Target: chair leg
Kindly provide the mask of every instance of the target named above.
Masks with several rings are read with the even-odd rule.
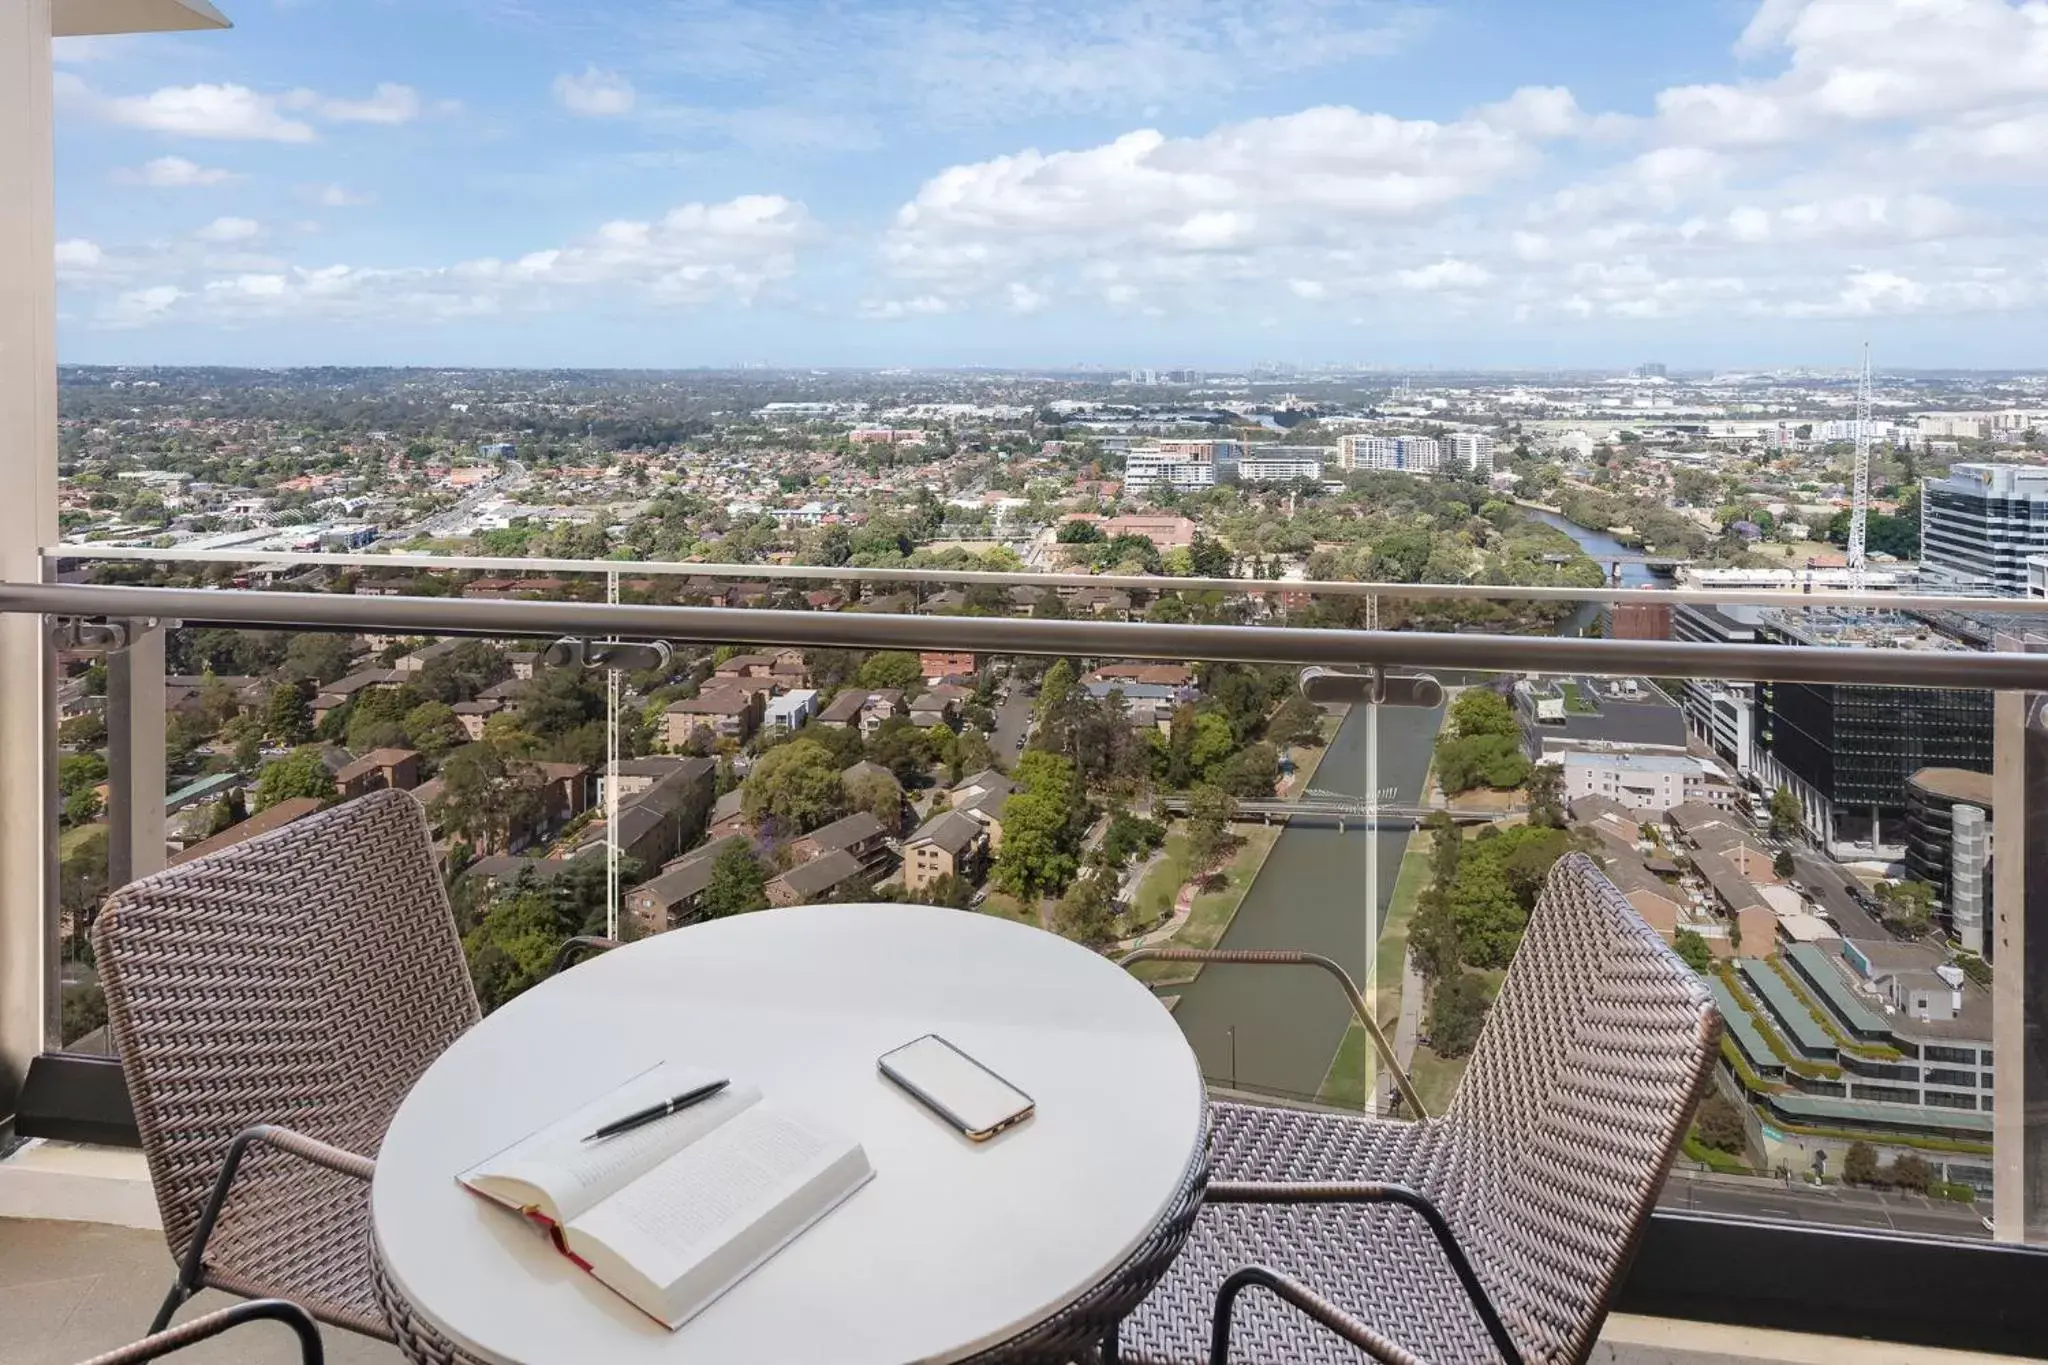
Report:
[[[1106,1332],[1100,1347],[1100,1359],[1103,1365],[1119,1365],[1120,1358],[1119,1349],[1119,1325],[1113,1324]]]
[[[186,1286],[182,1270],[180,1276],[168,1293],[145,1335],[154,1335],[165,1330],[179,1307],[190,1298],[193,1291]]]

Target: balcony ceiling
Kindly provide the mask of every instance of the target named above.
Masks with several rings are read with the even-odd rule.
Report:
[[[57,37],[230,28],[232,22],[207,0],[52,0],[52,35]]]

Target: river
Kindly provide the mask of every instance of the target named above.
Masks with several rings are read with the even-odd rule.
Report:
[[[1349,1006],[1336,986],[1311,968],[1212,965],[1181,992],[1175,1015],[1212,1082],[1311,1097],[1317,1092],[1350,1020]],[[1292,825],[1281,835],[1219,945],[1228,949],[1296,949],[1321,953],[1338,961],[1364,987],[1367,959],[1378,926],[1369,925],[1366,890],[1367,839],[1380,840],[1378,914],[1384,918],[1410,832],[1403,827],[1375,834],[1305,822]],[[1313,778],[1315,788],[1357,797],[1366,793],[1365,746],[1369,725],[1380,727],[1380,784],[1390,804],[1418,805],[1442,711],[1381,710],[1352,706]],[[1638,553],[1605,533],[1582,527],[1559,515],[1526,508],[1531,516],[1567,533],[1594,559]],[[1623,563],[1620,574],[1623,587],[1656,587],[1658,580],[1640,563]],[[1597,613],[1599,604],[1589,603],[1559,628],[1559,634],[1579,634]]]

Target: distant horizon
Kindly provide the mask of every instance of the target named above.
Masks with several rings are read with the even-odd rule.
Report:
[[[2048,310],[2048,19],[2023,0],[1750,0],[1658,6],[1615,0],[994,0],[950,6],[907,0],[612,0],[598,11],[465,0],[392,9],[226,0],[231,31],[56,41],[58,356],[77,363],[504,368],[1042,368],[1137,362],[1233,371],[1280,352],[1341,358],[1341,364],[1493,372],[1624,369],[1648,356],[1685,370],[1847,366],[1867,338],[1887,369],[2024,370]]]

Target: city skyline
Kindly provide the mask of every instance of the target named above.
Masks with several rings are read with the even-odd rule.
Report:
[[[599,19],[474,0],[392,22],[319,4],[237,6],[229,34],[58,42],[60,355],[66,362],[271,365],[1033,367],[1136,363],[1231,369],[1267,359],[1480,370],[1622,368],[1651,357],[1688,370],[1840,365],[1866,336],[1896,368],[2025,368],[2048,277],[2027,210],[2047,161],[2048,16],[2001,0],[1777,0],[1652,14],[1599,0],[1529,12],[1490,0],[1440,6],[1307,0],[1264,6],[1131,0],[1101,8],[621,4]]]

